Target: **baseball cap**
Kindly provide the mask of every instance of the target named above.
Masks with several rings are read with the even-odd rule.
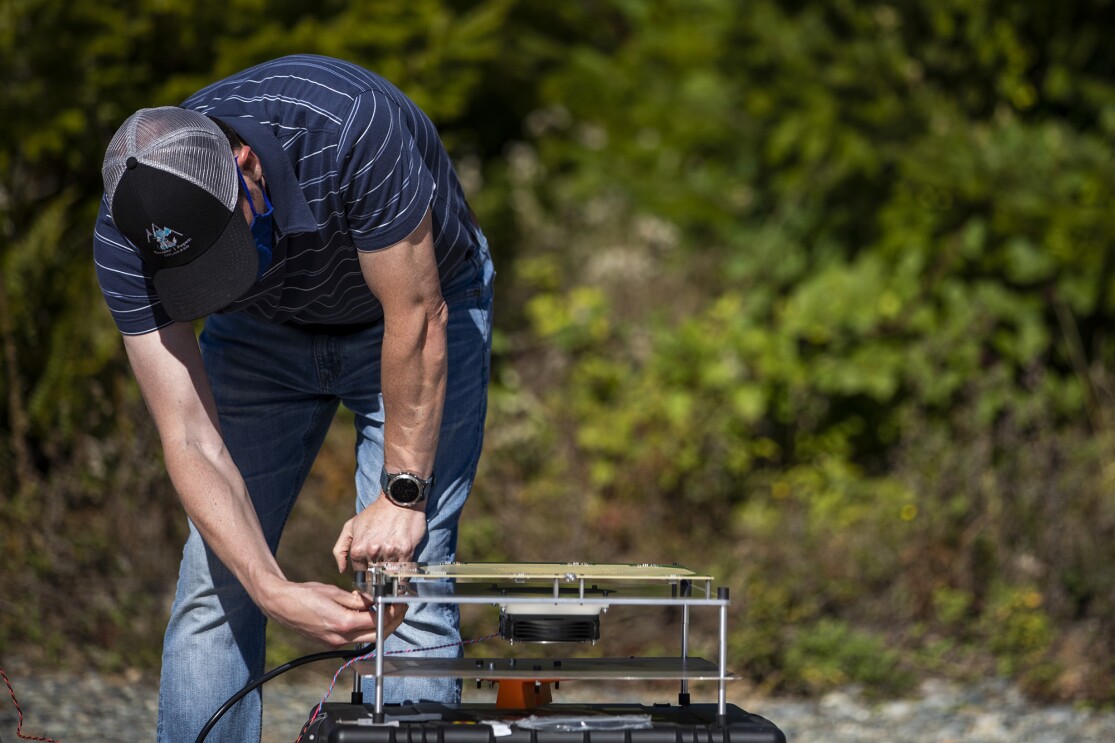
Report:
[[[109,210],[118,229],[132,243],[151,272],[155,290],[167,314],[176,321],[191,321],[222,309],[244,294],[256,280],[258,259],[251,231],[239,208],[238,171],[229,142],[217,124],[200,113],[175,106],[137,110],[117,131],[107,149],[102,170]]]

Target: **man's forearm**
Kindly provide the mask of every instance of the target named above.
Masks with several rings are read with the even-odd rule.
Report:
[[[359,596],[321,583],[293,583],[286,580],[269,548],[254,507],[240,473],[225,447],[219,428],[217,412],[192,325],[179,322],[143,336],[125,336],[124,343],[138,383],[159,430],[167,470],[187,514],[207,544],[266,615],[312,639],[334,646],[356,642],[369,642],[375,638],[375,624]],[[393,611],[390,628],[401,622],[401,612]]]
[[[208,546],[236,577],[257,605],[266,612],[270,592],[286,580],[265,539],[257,515],[239,472],[225,450],[209,451],[195,443],[165,446],[164,453],[168,472],[186,512]]]
[[[384,461],[389,471],[408,471],[428,478],[433,472],[445,394],[447,373],[446,312],[444,302],[431,309],[418,308],[399,317],[389,318],[386,323],[381,358],[381,384],[385,408]]]

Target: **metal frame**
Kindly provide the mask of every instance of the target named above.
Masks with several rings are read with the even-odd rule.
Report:
[[[410,595],[398,593],[400,584],[430,580],[440,582],[450,579],[458,583],[510,581],[514,584],[537,583],[540,591],[552,582],[552,596],[530,596],[530,604],[593,606],[676,606],[682,608],[681,653],[674,668],[669,659],[649,659],[642,665],[621,659],[562,660],[560,671],[552,666],[544,674],[534,668],[555,660],[520,659],[531,671],[516,667],[515,660],[489,661],[473,659],[448,663],[443,659],[409,659],[404,670],[385,671],[383,652],[375,654],[373,674],[366,674],[367,661],[356,664],[354,690],[358,691],[362,674],[375,676],[374,721],[384,721],[383,680],[387,675],[474,677],[489,679],[607,679],[624,680],[647,679],[680,679],[679,703],[689,704],[689,680],[716,680],[718,685],[718,716],[726,720],[726,682],[738,678],[727,670],[727,616],[730,603],[728,588],[720,586],[712,599],[712,577],[698,575],[681,566],[529,563],[454,563],[443,565],[404,563],[372,566],[367,572],[357,572],[355,587],[376,603],[377,637],[384,637],[386,604],[412,604],[503,605],[516,601],[495,587],[492,595]],[[718,654],[716,663],[689,658],[690,609],[716,606],[719,610]],[[586,596],[586,585],[588,581],[630,581],[667,584],[672,588],[670,596],[652,597]],[[577,594],[562,596],[562,585],[577,584]],[[694,589],[704,597],[693,597]]]

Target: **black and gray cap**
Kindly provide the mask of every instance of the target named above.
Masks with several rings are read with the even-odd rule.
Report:
[[[250,228],[239,210],[239,179],[229,141],[216,124],[201,113],[175,107],[141,109],[127,119],[114,136],[107,149],[102,171],[110,213],[118,229],[135,247],[152,273],[154,287],[165,310],[175,321],[190,321],[223,309],[246,292],[256,280],[258,258]]]

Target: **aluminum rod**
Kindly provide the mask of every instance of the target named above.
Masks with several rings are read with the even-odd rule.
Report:
[[[376,637],[375,674],[375,695],[374,720],[382,723],[384,712],[384,697],[383,670],[384,646],[383,642],[385,625],[385,596],[381,593],[376,598],[376,622],[377,626]]]
[[[437,604],[484,605],[519,604],[523,603],[560,605],[565,604],[591,606],[668,606],[672,605],[714,607],[727,606],[729,601],[717,599],[627,598],[581,598],[577,597],[555,598],[547,596],[495,597],[438,596],[425,595],[421,596],[388,596],[383,599],[386,604]]]
[[[720,677],[718,681],[718,714],[720,720],[726,720],[726,684],[727,662],[727,649],[728,593],[727,588],[721,588],[718,595],[726,601],[720,606],[719,641],[719,671]]]
[[[689,658],[689,649],[690,609],[689,605],[682,606],[682,635],[681,654],[683,661]],[[686,580],[682,580],[679,587],[681,598],[689,598],[691,595],[691,583]],[[687,700],[689,692],[689,686],[688,679],[682,679],[679,688],[680,700]]]

